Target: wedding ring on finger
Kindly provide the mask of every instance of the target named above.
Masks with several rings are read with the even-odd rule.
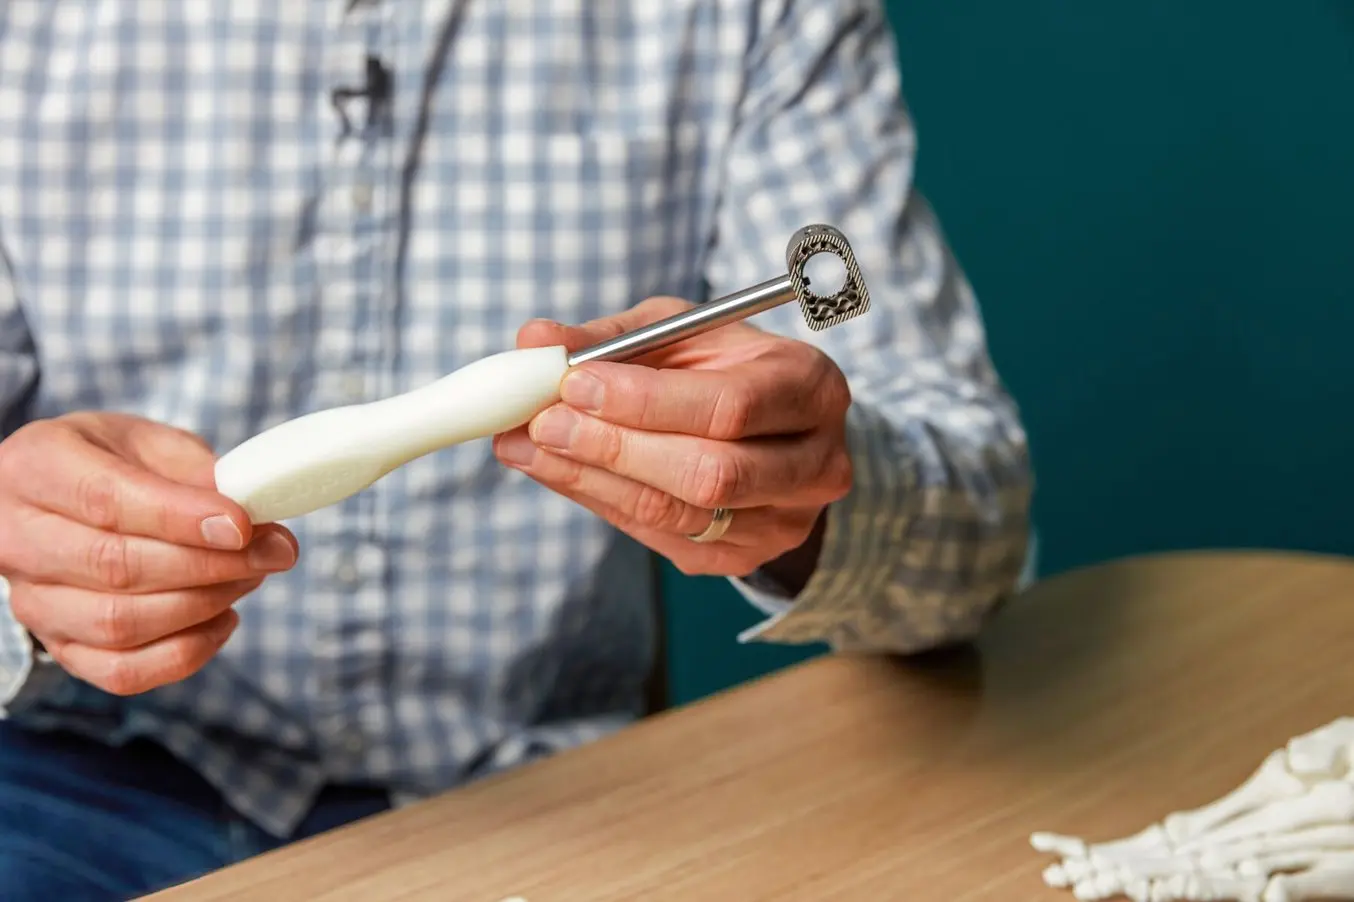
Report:
[[[701,533],[689,535],[688,538],[695,543],[709,543],[717,541],[724,536],[732,523],[733,513],[732,509],[720,507],[713,510],[710,524]]]

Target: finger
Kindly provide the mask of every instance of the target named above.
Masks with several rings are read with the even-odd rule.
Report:
[[[620,363],[601,362],[585,364],[567,373],[561,384],[561,399],[570,406],[617,425],[650,431],[678,433],[725,440],[799,433],[826,423],[843,422],[851,399],[845,380],[827,357],[811,349],[802,353],[795,350],[778,359],[768,359],[722,371],[698,369],[657,369]]]
[[[525,473],[550,488],[570,496],[588,497],[623,515],[627,523],[679,535],[697,535],[709,526],[713,513],[646,484],[538,449],[522,429],[498,437],[494,443],[495,452],[504,463]],[[785,519],[779,512],[768,508],[747,508],[739,510],[737,518],[738,530],[730,529],[721,540],[737,544],[764,544],[782,530]]]
[[[272,524],[258,529],[249,547],[240,552],[184,547],[153,539],[98,530],[41,510],[27,507],[4,519],[0,526],[0,572],[19,575],[33,582],[65,585],[97,591],[144,594],[252,579],[291,568],[297,559],[297,546],[291,533]]]
[[[0,445],[0,478],[8,489],[25,502],[100,530],[159,539],[173,544],[239,550],[252,538],[253,529],[243,509],[211,488],[177,482],[95,444],[77,430],[65,424],[44,421],[25,427]]]
[[[137,694],[187,678],[202,668],[224,645],[239,623],[238,614],[231,608],[211,620],[137,648],[126,650],[110,650],[57,639],[46,645],[48,651],[67,672],[112,694],[122,696]]]
[[[639,524],[620,511],[595,498],[561,487],[551,486],[552,490],[578,504],[640,543],[666,558],[685,575],[746,576],[777,555],[767,555],[753,547],[722,541],[710,543],[695,543],[685,536]]]
[[[850,486],[851,465],[840,441],[833,441],[827,432],[819,431],[792,438],[766,438],[727,442],[693,436],[644,431],[615,425],[557,403],[536,417],[528,425],[529,436],[538,446],[563,456],[647,484],[700,508],[775,506],[820,506],[839,499]]]
[[[11,581],[11,606],[16,618],[35,634],[97,648],[120,650],[135,648],[214,619],[262,583],[262,577],[204,587],[143,595],[121,595],[55,585],[36,585],[22,581]]]

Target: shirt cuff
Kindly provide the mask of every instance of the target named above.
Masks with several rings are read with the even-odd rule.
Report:
[[[9,604],[9,585],[7,580],[0,578],[0,720],[15,714],[33,700],[47,695],[64,677],[64,672],[46,651],[38,651],[27,629],[13,617]]]
[[[794,600],[789,593],[779,586],[769,577],[759,571],[747,578],[729,577],[730,582],[749,603],[770,617],[778,617],[787,613],[793,608]]]
[[[853,406],[848,413],[847,443],[855,472],[852,490],[828,508],[822,546],[816,568],[802,591],[795,597],[780,589],[768,577],[729,578],[744,599],[767,615],[767,619],[739,634],[739,642],[766,640],[789,644],[828,642],[840,648],[859,646],[866,637],[857,635],[866,613],[885,597],[899,559],[898,545],[912,516],[908,508],[917,471],[911,456],[898,454],[892,431],[878,416],[859,406]]]

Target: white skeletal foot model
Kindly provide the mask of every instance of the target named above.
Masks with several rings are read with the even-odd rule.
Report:
[[[1307,902],[1354,899],[1354,718],[1344,717],[1296,738],[1269,755],[1243,785],[1217,800],[1196,809],[1169,814],[1161,822],[1123,839],[1097,843],[1053,833],[1035,833],[1030,840],[1035,850],[1060,856],[1061,861],[1046,868],[1043,877],[1048,886],[1070,889],[1075,898],[1086,902],[1122,898],[1143,902]]]

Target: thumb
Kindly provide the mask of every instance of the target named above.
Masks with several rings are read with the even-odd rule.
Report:
[[[218,456],[205,439],[189,431],[151,421],[141,421],[129,434],[129,448],[145,469],[172,482],[209,490],[218,497],[223,517],[228,518],[240,534],[246,546],[272,532],[280,533],[289,540],[295,553],[299,544],[292,532],[280,524],[254,525],[243,507],[217,490],[215,472]],[[224,528],[224,524],[219,524],[216,529]]]
[[[83,523],[129,535],[147,536],[186,546],[208,545],[237,551],[249,543],[257,533],[242,507],[215,489],[215,454],[203,439],[184,430],[128,414],[87,412],[66,415],[62,418],[80,439],[71,445],[59,444],[68,458],[56,461],[64,476],[56,481],[60,489],[54,509]],[[93,510],[74,488],[80,481],[68,478],[71,472],[98,473],[105,492],[100,508]]]
[[[198,487],[215,489],[215,472],[216,454],[204,439],[186,430],[150,421],[141,421],[128,425],[122,435],[124,450],[129,458],[138,462],[147,470],[172,481]]]
[[[228,518],[242,538],[245,545],[250,545],[260,528],[253,524],[243,507],[217,490],[215,472],[218,456],[204,438],[186,430],[150,421],[143,421],[130,428],[126,436],[128,453],[148,471],[175,483],[209,490],[220,498],[221,516]],[[297,543],[288,530],[277,524],[271,524],[266,528],[290,536],[294,549]]]

